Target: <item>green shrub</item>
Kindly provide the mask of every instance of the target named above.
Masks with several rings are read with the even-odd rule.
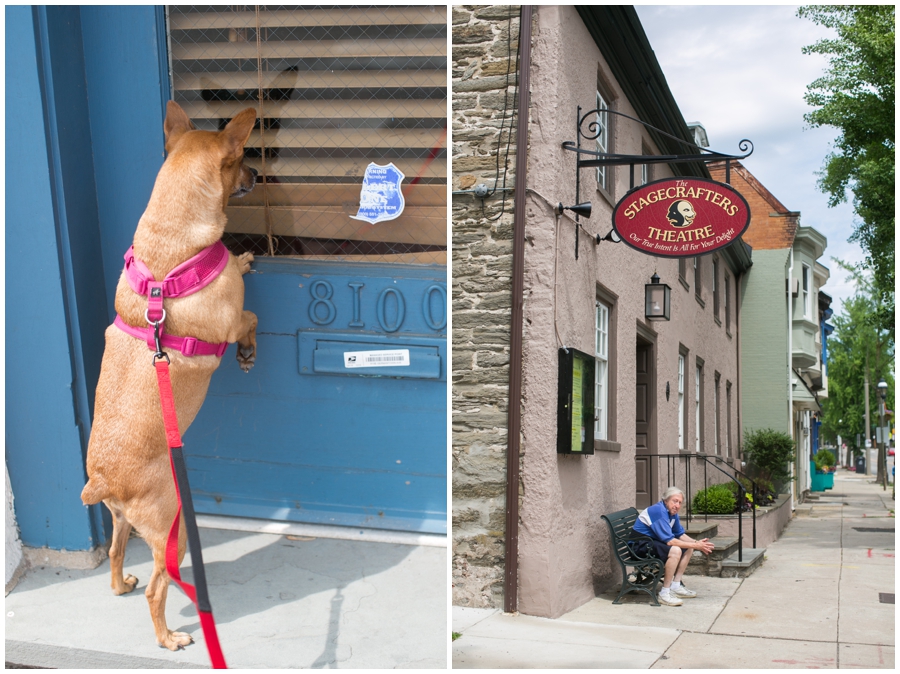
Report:
[[[693,502],[693,511],[697,513],[716,514],[732,514],[735,510],[737,501],[734,492],[734,488],[733,484],[722,484],[714,485],[698,492],[695,496]]]
[[[821,449],[814,455],[814,462],[817,470],[824,470],[833,467],[835,464],[835,459],[834,454],[829,450],[825,449]]]
[[[745,457],[759,479],[758,482],[785,483],[793,479],[791,475],[791,465],[795,457],[794,452],[794,443],[790,435],[771,429],[761,429],[748,432],[745,437],[744,448]]]

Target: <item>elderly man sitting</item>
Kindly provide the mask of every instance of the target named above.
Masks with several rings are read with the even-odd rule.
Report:
[[[680,522],[678,513],[684,501],[684,492],[675,486],[666,489],[660,501],[641,512],[634,524],[633,533],[652,538],[653,550],[649,550],[644,554],[654,554],[665,562],[663,586],[657,596],[661,603],[672,606],[683,605],[682,599],[696,597],[697,593],[686,588],[681,581],[689,563],[693,550],[699,550],[708,556],[715,546],[708,539],[696,540],[687,535]]]

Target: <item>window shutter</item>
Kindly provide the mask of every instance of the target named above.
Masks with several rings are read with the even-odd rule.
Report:
[[[200,129],[219,130],[240,110],[255,106],[260,120],[246,147],[246,162],[260,172],[258,186],[247,196],[229,201],[225,242],[234,251],[331,259],[446,263],[446,155],[447,99],[446,6],[387,7],[354,7],[180,6],[167,8],[173,96]],[[364,172],[370,161],[383,166],[391,162],[406,175],[402,187],[406,206],[399,218],[374,224],[351,218],[357,213]]]

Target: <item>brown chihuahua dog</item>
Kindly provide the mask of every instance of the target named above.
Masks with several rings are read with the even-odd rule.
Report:
[[[192,642],[190,634],[169,631],[165,619],[165,604],[169,582],[165,561],[166,538],[177,511],[177,500],[162,417],[153,354],[147,343],[112,324],[105,333],[106,344],[97,388],[94,418],[87,456],[88,481],[80,497],[87,506],[103,501],[113,515],[113,535],[109,552],[113,592],[118,595],[133,591],[138,581],[133,575],[123,576],[124,552],[133,526],[147,542],[155,564],[145,591],[158,644],[174,651]],[[159,173],[148,204],[134,235],[133,253],[159,281],[172,270],[221,239],[226,225],[225,206],[230,196],[242,196],[253,188],[257,173],[243,164],[243,149],[256,122],[255,109],[242,110],[220,133],[196,130],[183,110],[170,100],[164,126],[167,157]],[[244,287],[242,275],[249,271],[253,256],[247,252],[238,258],[228,253],[222,272],[196,293],[165,299],[164,329],[166,335],[191,337],[211,343],[238,342],[237,359],[242,369],[248,372],[255,360],[257,316],[243,309]],[[217,355],[186,355],[170,348],[170,374],[181,435],[189,428],[205,398],[210,380],[220,361]],[[148,299],[134,291],[123,273],[116,288],[115,308],[127,326],[146,327]],[[180,527],[179,563],[185,554],[186,535],[183,520]]]

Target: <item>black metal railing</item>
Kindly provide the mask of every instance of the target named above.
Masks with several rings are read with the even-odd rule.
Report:
[[[719,456],[699,453],[681,453],[677,454],[668,454],[638,455],[635,460],[649,459],[649,477],[651,485],[658,483],[662,474],[663,466],[661,465],[665,460],[666,486],[678,486],[685,492],[686,508],[685,519],[689,526],[694,517],[692,482],[693,467],[703,466],[703,489],[709,488],[709,466],[713,467],[737,485],[738,511],[738,561],[742,561],[743,533],[742,523],[744,507],[747,501],[745,488],[737,478],[742,477],[751,484],[752,541],[755,549],[757,544],[756,531],[756,504],[759,499],[759,488],[755,481]],[[679,475],[678,465],[684,465],[683,473]],[[708,522],[708,513],[704,513],[704,521]],[[678,484],[679,478],[683,479],[683,486]],[[654,465],[657,471],[654,477]],[[717,464],[724,464],[724,468]]]

